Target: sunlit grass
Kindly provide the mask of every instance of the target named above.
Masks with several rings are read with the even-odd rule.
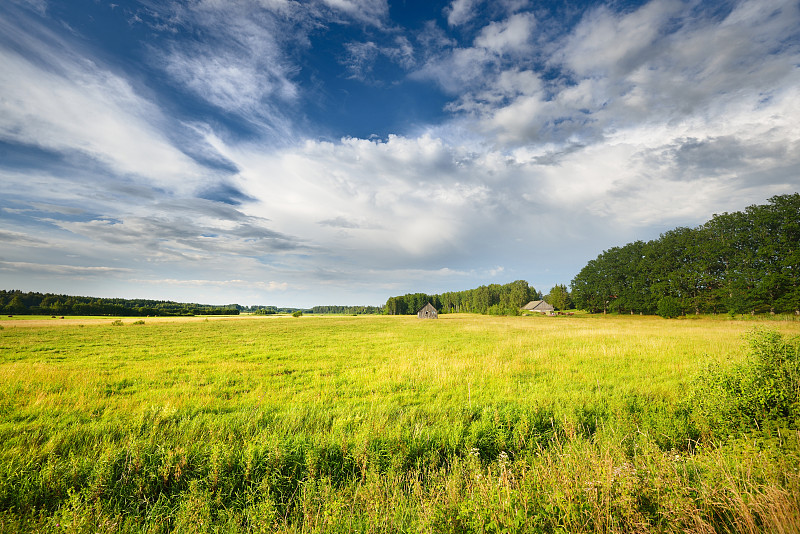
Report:
[[[699,507],[700,490],[711,482],[697,465],[716,460],[698,453],[673,416],[699,371],[740,361],[746,354],[742,337],[758,322],[699,318],[676,320],[637,316],[509,317],[446,315],[434,322],[399,316],[156,320],[123,319],[118,327],[109,319],[99,324],[12,327],[7,321],[0,335],[0,523],[6,529],[58,530],[61,521],[85,519],[84,531],[242,531],[388,531],[483,531],[494,513],[508,531],[536,524],[545,531],[560,523],[574,530],[637,531],[637,521],[658,530],[666,504],[658,500],[673,491],[683,521],[709,522],[713,514]],[[780,458],[746,456],[760,480],[742,491],[783,491],[791,514],[798,501],[796,470],[779,476],[775,465],[798,467],[794,437]],[[654,517],[646,516],[646,505],[624,500],[655,490],[653,484],[679,485],[649,499],[659,503]],[[612,484],[613,477],[622,484],[612,496],[591,497],[587,483]],[[800,322],[774,321],[769,327],[790,335],[800,334]],[[676,466],[695,461],[695,475]],[[738,485],[736,469],[727,472]]]

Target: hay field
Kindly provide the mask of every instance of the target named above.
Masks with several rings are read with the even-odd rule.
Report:
[[[800,334],[800,322],[695,317],[676,320],[637,316],[505,317],[448,314],[433,322],[403,316],[148,319],[3,320],[0,324],[0,525],[3,532],[623,532],[799,531],[800,459],[796,421],[726,435],[702,425],[689,401],[699,373],[733,366],[749,358],[745,335],[757,326],[791,337]]]

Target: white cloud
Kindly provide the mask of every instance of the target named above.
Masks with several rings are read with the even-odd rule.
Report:
[[[380,52],[379,47],[373,42],[369,41],[367,42],[353,42],[345,44],[347,55],[343,62],[347,69],[350,78],[364,81],[372,69],[374,63]]]
[[[495,53],[513,52],[517,53],[529,51],[533,28],[535,27],[535,20],[533,15],[529,13],[521,13],[512,16],[501,22],[494,22],[483,28],[481,32],[475,40],[475,46],[487,49]]]
[[[322,0],[324,4],[336,10],[344,13],[356,20],[368,23],[377,26],[381,26],[383,20],[388,14],[389,10],[387,0]]]
[[[174,51],[165,57],[165,70],[178,81],[188,87],[191,91],[217,106],[227,111],[250,114],[257,113],[260,106],[269,104],[270,99],[281,101],[292,101],[297,95],[297,87],[287,79],[286,69],[266,63],[260,65],[241,59],[241,54],[229,53],[209,55],[209,50],[189,50],[180,52]]]
[[[95,276],[122,275],[131,273],[134,270],[124,268],[100,266],[83,266],[33,263],[29,262],[16,262],[0,261],[0,270],[19,271],[23,271],[33,275],[43,275],[88,277]]]
[[[659,54],[662,50],[658,43],[665,35],[666,29],[681,12],[686,12],[686,6],[680,2],[671,0],[654,0],[629,14],[621,15],[613,12],[607,7],[601,6],[585,15],[554,59],[563,61],[565,65],[580,76],[625,74],[637,67],[653,55]]]
[[[44,38],[39,40],[22,31],[9,20],[0,18],[0,30],[16,47],[0,43],[0,58],[4,66],[0,71],[0,107],[0,139],[8,142],[32,145],[58,152],[77,152],[89,157],[123,175],[136,175],[160,187],[184,191],[203,180],[205,171],[172,145],[163,132],[167,121],[158,108],[140,96],[125,79],[90,60],[79,57],[71,45],[42,30]],[[17,47],[26,49],[28,54],[24,56],[17,51]]]
[[[464,289],[493,277],[525,278],[538,285],[562,283],[594,253],[632,238],[648,238],[675,225],[699,224],[716,212],[733,210],[800,188],[800,54],[796,45],[800,20],[796,3],[759,1],[734,3],[729,14],[708,15],[701,5],[657,0],[624,14],[605,6],[588,12],[569,35],[546,43],[540,34],[547,22],[522,11],[474,29],[474,1],[456,0],[447,12],[449,23],[476,38],[461,48],[430,23],[415,42],[384,27],[388,10],[385,2],[332,1],[303,7],[334,12],[392,36],[349,44],[351,75],[365,79],[379,57],[412,69],[416,57],[425,61],[413,77],[434,81],[452,96],[451,117],[418,133],[389,135],[385,141],[348,138],[333,142],[303,138],[291,117],[301,92],[287,49],[304,45],[309,25],[324,19],[291,2],[260,2],[266,14],[246,4],[205,1],[180,14],[180,23],[211,33],[207,42],[169,46],[158,59],[175,83],[216,106],[261,127],[263,138],[245,143],[208,124],[193,124],[192,148],[225,165],[225,172],[203,167],[174,146],[174,126],[134,83],[56,37],[34,38],[3,20],[0,135],[7,142],[33,144],[61,154],[77,154],[102,164],[94,169],[69,160],[64,169],[36,172],[0,171],[6,189],[4,214],[34,223],[1,222],[5,274],[43,262],[48,244],[58,243],[57,254],[80,253],[81,265],[105,265],[111,278],[132,269],[151,286],[205,288],[215,296],[253,287],[253,299],[316,294],[321,286],[339,304],[354,290],[384,298],[389,291]],[[557,279],[539,282],[544,275],[535,260],[546,254]],[[80,276],[101,276],[103,268],[86,267]],[[55,258],[53,272],[71,262]],[[192,198],[207,187],[206,200]],[[274,142],[279,131],[290,141]]]
[[[344,43],[346,55],[340,62],[346,67],[350,78],[365,82],[374,83],[379,82],[371,75],[377,59],[381,56],[385,57],[405,69],[410,69],[415,65],[414,49],[409,40],[404,36],[397,36],[392,46],[380,46],[373,41]]]
[[[245,280],[235,279],[231,280],[181,279],[167,278],[169,279],[143,279],[131,280],[134,282],[160,286],[183,286],[206,287],[229,288],[241,288],[249,290],[255,289],[269,292],[282,291],[289,289],[289,283],[272,281],[267,282],[256,280]]]
[[[459,26],[465,24],[474,17],[476,8],[480,1],[481,0],[454,0],[446,10],[448,23],[450,26]]]
[[[225,3],[205,1],[189,8],[175,3],[156,4],[150,7],[156,22],[149,22],[169,44],[151,48],[152,62],[163,70],[176,84],[195,96],[228,113],[250,122],[274,139],[291,138],[294,132],[286,108],[295,105],[299,96],[299,88],[294,80],[297,70],[287,53],[287,48],[308,46],[306,25],[314,16],[309,7],[305,9],[294,3],[284,2],[253,3],[240,1]],[[204,35],[200,40],[181,38],[187,30]]]
[[[600,142],[613,133],[635,125],[647,124],[650,128],[689,122],[710,129],[697,131],[692,135],[718,135],[715,129],[745,117],[754,120],[750,108],[768,120],[781,108],[776,102],[795,91],[797,75],[798,50],[788,45],[787,36],[797,36],[800,19],[797,5],[776,1],[766,8],[760,2],[742,2],[721,20],[708,17],[696,5],[693,11],[678,3],[656,0],[632,12],[620,14],[602,6],[588,13],[570,35],[550,46],[546,61],[560,76],[544,80],[518,63],[505,63],[484,54],[478,44],[503,44],[504,40],[485,40],[485,36],[499,36],[496,22],[484,28],[474,48],[451,50],[432,60],[417,75],[433,78],[446,89],[461,93],[448,109],[476,116],[484,136],[509,149],[528,144],[557,143],[568,145]]]

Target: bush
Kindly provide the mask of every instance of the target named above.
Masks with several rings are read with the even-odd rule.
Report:
[[[658,301],[657,308],[657,314],[662,317],[667,318],[673,318],[678,317],[681,313],[680,305],[677,299],[669,296],[665,296]]]
[[[298,310],[292,313],[293,318],[294,317],[301,317],[303,314],[304,313],[300,310]]]
[[[692,401],[697,420],[706,432],[713,433],[760,429],[772,425],[796,428],[800,414],[800,342],[799,338],[787,339],[775,331],[755,330],[749,336],[751,359],[745,363],[722,371],[708,370],[696,380]]]
[[[514,307],[502,306],[499,304],[495,304],[488,308],[487,313],[488,315],[503,316],[516,316],[520,315],[519,309]]]

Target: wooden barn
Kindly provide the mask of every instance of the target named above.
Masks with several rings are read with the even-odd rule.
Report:
[[[428,303],[417,312],[418,318],[423,319],[438,319],[438,313],[435,307]]]
[[[542,300],[536,300],[528,303],[521,309],[531,311],[548,314],[552,314],[554,311],[554,307],[548,303]]]

